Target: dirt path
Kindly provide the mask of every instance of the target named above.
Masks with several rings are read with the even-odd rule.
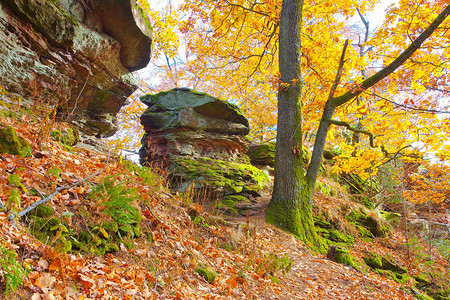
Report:
[[[276,245],[274,249],[267,249],[282,256],[286,254],[293,260],[293,268],[286,274],[280,276],[280,293],[265,293],[264,299],[389,299],[417,299],[409,293],[404,291],[398,283],[380,276],[372,272],[364,273],[327,259],[324,255],[318,255],[313,253],[301,242],[289,234],[265,222],[265,209],[269,199],[263,199],[263,205],[258,205],[257,209],[251,213],[248,219],[244,217],[234,218],[233,222],[240,223],[247,222],[256,227],[257,238],[267,242],[268,248]]]

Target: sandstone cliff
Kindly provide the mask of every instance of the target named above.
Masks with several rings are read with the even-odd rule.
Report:
[[[130,73],[146,66],[150,59],[151,43],[151,29],[147,18],[133,0],[53,0],[3,0],[0,4],[0,85],[11,93],[15,93],[19,96],[33,101],[30,105],[38,103],[47,103],[57,105],[59,117],[77,123],[85,134],[102,137],[110,136],[116,131],[115,116],[127,98],[137,88],[137,82]]]

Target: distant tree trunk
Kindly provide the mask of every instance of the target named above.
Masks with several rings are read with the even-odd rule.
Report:
[[[303,0],[283,0],[280,22],[279,49],[279,66],[282,83],[278,93],[278,114],[274,188],[272,198],[266,214],[266,218],[268,222],[285,229],[293,233],[312,247],[320,251],[325,251],[323,242],[316,233],[313,221],[311,200],[313,184],[305,176],[305,172],[302,165],[302,152],[301,103],[300,99],[302,86],[301,69],[301,40],[300,36]]]

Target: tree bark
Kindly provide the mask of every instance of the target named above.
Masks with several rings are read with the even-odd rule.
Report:
[[[322,252],[326,250],[322,239],[318,237],[315,231],[312,215],[311,196],[311,185],[306,178],[302,163],[302,152],[301,103],[300,99],[301,93],[301,40],[300,36],[303,0],[283,0],[280,22],[279,47],[279,58],[280,78],[282,83],[278,93],[278,114],[274,188],[271,201],[267,210],[266,217],[268,222],[291,232],[312,247]]]
[[[323,115],[318,130],[310,164],[306,176],[302,166],[302,161],[301,94],[301,38],[300,34],[301,30],[303,0],[283,0],[280,22],[279,47],[279,66],[281,78],[281,86],[278,93],[278,116],[274,190],[266,214],[266,218],[268,222],[291,232],[305,242],[312,248],[321,252],[326,251],[325,244],[315,231],[312,215],[312,205],[311,201],[318,172],[320,166],[327,135],[335,109],[349,101],[393,72],[405,62],[437,28],[446,18],[450,12],[450,5],[445,8],[430,25],[404,52],[385,68],[362,82],[358,89],[351,90],[338,97],[332,97],[332,90],[324,109]]]

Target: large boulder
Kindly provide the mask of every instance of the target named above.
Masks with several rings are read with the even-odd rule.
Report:
[[[62,0],[58,1],[38,0],[5,0],[0,3],[0,85],[10,92],[26,98],[58,106],[58,115],[66,120],[77,122],[85,134],[100,136],[110,136],[116,131],[115,116],[127,98],[137,87],[137,82],[129,72],[145,67],[150,58],[151,42],[151,32],[147,17],[136,4],[134,0]]]
[[[159,167],[168,168],[173,190],[185,191],[192,186],[197,192],[211,199],[218,199],[221,207],[230,212],[238,211],[243,212],[250,207],[254,197],[260,196],[263,189],[268,185],[268,176],[258,169],[252,166],[246,153],[248,149],[246,136],[249,131],[248,121],[237,106],[206,94],[197,92],[184,88],[179,88],[168,91],[141,97],[142,102],[149,107],[140,118],[145,131],[140,152],[140,163]]]

